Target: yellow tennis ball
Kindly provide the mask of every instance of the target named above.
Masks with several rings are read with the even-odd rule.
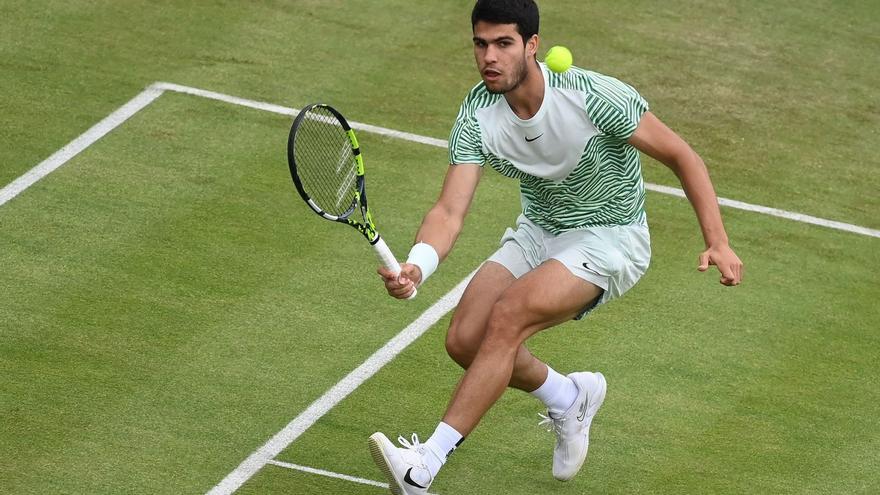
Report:
[[[553,71],[557,73],[561,73],[566,71],[572,66],[572,54],[565,46],[553,46],[547,52],[544,59],[545,64]]]

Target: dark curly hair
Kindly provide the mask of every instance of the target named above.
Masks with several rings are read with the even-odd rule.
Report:
[[[518,33],[522,36],[524,44],[533,36],[539,33],[539,13],[537,4],[532,0],[477,0],[472,12],[472,28],[480,21],[496,24],[516,24]]]

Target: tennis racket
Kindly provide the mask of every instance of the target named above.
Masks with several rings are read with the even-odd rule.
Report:
[[[288,138],[288,163],[292,179],[300,195],[314,212],[325,219],[349,225],[358,230],[372,245],[381,263],[396,275],[400,273],[400,265],[377,231],[367,202],[363,161],[357,139],[353,130],[340,112],[326,104],[316,103],[304,107],[295,118]],[[415,290],[410,299],[416,296]]]

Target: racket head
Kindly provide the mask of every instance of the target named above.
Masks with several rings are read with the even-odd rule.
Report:
[[[288,139],[288,163],[292,179],[298,192],[313,211],[329,220],[344,222],[357,226],[362,224],[349,218],[358,207],[366,212],[366,204],[363,163],[355,134],[342,114],[330,106],[322,103],[316,103],[307,106],[300,111],[294,120]]]
[[[340,112],[326,104],[317,103],[305,106],[295,117],[288,138],[288,161],[291,177],[298,192],[314,212],[326,219],[348,224],[360,231],[373,246],[381,262],[394,273],[400,273],[400,267],[390,250],[377,232],[366,199],[363,161],[356,135]],[[356,210],[360,210],[362,222],[350,217]],[[415,297],[417,290],[409,298]]]

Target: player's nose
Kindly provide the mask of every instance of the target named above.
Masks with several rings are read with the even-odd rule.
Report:
[[[488,65],[497,62],[498,59],[497,54],[498,54],[497,49],[492,45],[488,45],[484,51],[483,56],[484,65]]]

